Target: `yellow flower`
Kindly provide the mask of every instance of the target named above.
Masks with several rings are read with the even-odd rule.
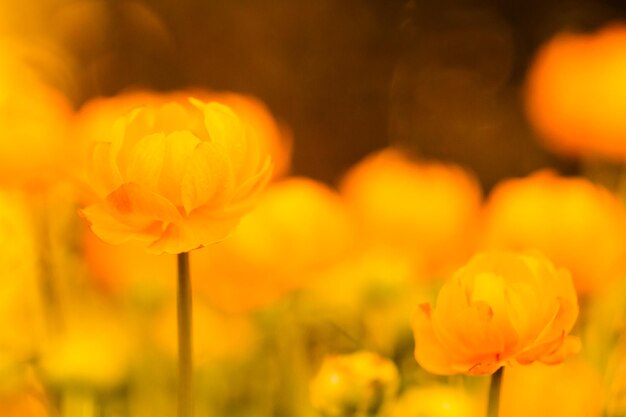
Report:
[[[578,313],[577,298],[569,273],[562,269],[558,270],[542,255],[529,253],[523,254],[494,252],[477,255],[445,284],[440,291],[434,309],[428,304],[421,305],[413,321],[415,344],[415,357],[419,364],[428,371],[437,374],[491,374],[504,365],[514,361],[523,364],[539,361],[546,363],[559,363],[568,355],[579,349],[579,339],[568,335],[576,320]]]
[[[257,347],[259,337],[252,321],[247,316],[224,314],[217,312],[200,299],[193,303],[193,363],[198,367],[215,364],[223,364],[241,361],[249,357]],[[154,323],[153,328],[156,342],[161,349],[172,358],[176,358],[177,350],[177,329],[176,306],[172,302],[160,313]]]
[[[483,245],[487,249],[523,250],[532,249],[538,250],[546,255],[558,266],[566,268],[571,272],[575,287],[581,295],[595,292],[626,271],[626,215],[622,203],[608,191],[582,178],[562,178],[548,171],[541,171],[527,178],[509,180],[501,183],[493,190],[485,208]]]
[[[312,405],[324,415],[330,417],[356,416],[362,417],[379,415],[386,408],[397,393],[399,381],[398,372],[393,362],[367,350],[351,354],[326,356],[318,373],[310,383],[310,397]]]
[[[0,361],[20,362],[36,355],[41,347],[41,341],[45,332],[45,319],[42,310],[41,284],[39,279],[37,235],[32,220],[29,216],[30,208],[24,195],[16,192],[0,192],[0,276],[6,277],[0,281],[0,326],[7,329],[11,328],[20,329],[19,331],[8,331],[0,332]]]
[[[394,406],[391,415],[393,417],[473,417],[485,414],[480,412],[481,408],[477,401],[461,390],[446,386],[439,386],[415,387],[403,393]]]
[[[121,317],[112,310],[91,306],[87,308],[77,308],[71,312],[73,319],[67,321],[67,326],[62,333],[54,335],[45,344],[41,361],[42,369],[48,380],[57,384],[88,386],[106,389],[115,387],[122,383],[128,374],[135,345],[134,337],[128,325],[126,317]]]
[[[83,213],[95,234],[108,243],[117,244],[133,239],[144,242],[149,251],[156,253],[181,253],[211,244],[224,239],[236,226],[241,216],[249,210],[256,196],[270,178],[271,164],[269,157],[259,151],[257,138],[250,126],[229,108],[219,103],[206,103],[191,98],[182,100],[138,108],[118,119],[108,137],[93,144],[87,171],[87,181],[99,198],[98,202],[84,209]]]
[[[432,162],[415,161],[398,149],[387,148],[368,157],[351,169],[342,181],[340,189],[353,212],[363,234],[363,240],[374,246],[386,246],[409,254],[425,267],[430,275],[445,274],[450,269],[455,269],[468,259],[474,247],[473,232],[481,201],[481,192],[477,180],[459,167]]]
[[[501,391],[499,416],[504,417],[599,417],[603,415],[603,388],[601,378],[597,370],[584,361],[568,361],[555,366],[548,366],[541,364],[535,364],[523,367],[509,367],[504,374]]]
[[[342,258],[353,245],[353,230],[347,210],[338,195],[325,185],[307,178],[291,178],[271,184],[261,196],[255,210],[243,218],[239,227],[228,240],[207,250],[193,252],[191,262],[192,273],[198,294],[204,296],[215,306],[225,311],[240,312],[268,305],[288,292],[307,285],[321,272]]]

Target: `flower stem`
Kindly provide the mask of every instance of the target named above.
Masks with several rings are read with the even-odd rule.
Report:
[[[192,399],[192,372],[193,368],[191,351],[192,343],[192,306],[191,287],[189,265],[189,255],[187,252],[178,254],[178,302],[177,306],[178,322],[178,417],[192,417],[193,402]]]
[[[494,374],[492,374],[489,392],[488,407],[487,417],[498,417],[499,412],[499,408],[501,385],[502,376],[504,367],[500,367]]]

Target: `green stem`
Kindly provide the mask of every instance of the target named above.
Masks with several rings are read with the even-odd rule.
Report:
[[[193,402],[192,399],[192,372],[193,368],[192,363],[192,306],[191,287],[189,265],[189,253],[180,253],[178,256],[178,303],[177,307],[178,315],[178,365],[179,369],[178,392],[178,417],[192,417]]]
[[[499,411],[499,407],[501,387],[501,383],[503,371],[504,367],[501,367],[492,375],[489,392],[488,407],[487,417],[498,417]]]

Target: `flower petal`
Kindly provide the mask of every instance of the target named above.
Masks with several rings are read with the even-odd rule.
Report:
[[[426,370],[433,373],[443,375],[450,375],[458,372],[450,366],[450,358],[445,355],[445,350],[438,340],[434,332],[431,317],[431,306],[428,304],[421,304],[413,318],[412,325],[415,341],[414,356],[418,363]]]
[[[229,199],[233,185],[233,178],[227,156],[210,142],[201,142],[196,148],[188,160],[182,183],[182,199],[184,208],[187,214],[199,207],[212,201],[216,201],[221,197],[225,196]]]
[[[140,139],[130,151],[128,158],[128,165],[126,175],[126,182],[138,184],[153,192],[157,191],[158,182],[164,163],[166,147],[165,144],[165,136],[162,132],[148,135]]]
[[[155,253],[166,253],[175,254],[189,251],[213,244],[226,239],[236,226],[239,220],[238,218],[222,219],[214,219],[205,215],[199,214],[188,219],[184,222],[179,224],[170,224],[157,240],[148,247],[149,251]]]
[[[175,205],[181,207],[183,206],[182,197],[182,186],[184,174],[187,168],[189,159],[197,146],[201,143],[200,139],[190,132],[186,131],[177,131],[166,136],[165,143],[166,148],[164,161],[159,180],[159,193],[164,196]]]
[[[87,168],[86,173],[86,180],[98,195],[99,197],[103,198],[122,184],[122,179],[116,164],[112,163],[111,153],[112,144],[108,142],[96,142],[91,145],[90,157],[90,163]]]
[[[228,107],[220,103],[213,102],[201,105],[200,109],[204,115],[204,124],[210,138],[210,142],[229,156],[233,168],[233,172],[239,172],[247,155],[248,149],[247,137],[244,125],[236,114]]]
[[[161,232],[161,228],[158,222],[146,222],[144,227],[140,228],[135,225],[128,225],[117,219],[114,213],[112,213],[108,204],[96,204],[83,209],[80,213],[85,217],[90,224],[91,230],[102,240],[110,244],[121,244],[131,239],[150,241],[157,239]]]
[[[137,222],[141,224],[146,221],[180,222],[183,218],[174,205],[165,198],[138,185],[133,183],[129,183],[121,186],[109,195],[106,200],[112,210],[118,218],[124,223],[132,225]]]
[[[266,158],[264,166],[257,173],[242,184],[234,193],[232,197],[231,202],[228,207],[224,212],[228,212],[231,215],[240,215],[250,210],[251,209],[251,205],[259,194],[264,190],[267,183],[271,180],[273,171],[273,165],[270,158]]]
[[[567,336],[565,338],[557,349],[542,356],[538,359],[543,363],[551,365],[561,363],[568,357],[574,355],[580,351],[582,346],[579,338],[575,336]]]

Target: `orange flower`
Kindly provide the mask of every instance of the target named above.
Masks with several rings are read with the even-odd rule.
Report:
[[[571,273],[579,294],[586,294],[596,291],[615,278],[621,276],[626,269],[626,215],[620,201],[606,190],[581,178],[563,178],[547,171],[542,171],[527,178],[504,181],[494,189],[485,208],[484,245],[486,249],[540,250],[559,266],[567,268]]]
[[[271,160],[259,151],[257,139],[250,127],[229,108],[219,103],[206,103],[190,98],[162,104],[137,108],[116,121],[109,137],[93,144],[87,174],[87,181],[99,198],[98,202],[82,210],[93,232],[108,243],[118,244],[133,239],[144,241],[149,251],[156,253],[179,253],[189,251],[224,239],[234,228],[242,215],[248,211],[255,197],[269,179],[271,172]]]
[[[626,158],[626,126],[624,122],[626,115],[626,86],[623,75],[626,71],[626,25],[613,25],[591,34],[562,33],[551,40],[540,50],[528,74],[526,103],[529,119],[537,129],[547,146],[557,152],[572,156],[593,155],[622,159]]]
[[[409,254],[423,263],[430,274],[445,274],[447,270],[456,268],[469,258],[474,244],[470,237],[476,234],[470,232],[474,225],[481,201],[481,191],[477,181],[460,167],[432,162],[418,162],[412,160],[398,149],[388,148],[370,156],[354,167],[342,181],[341,190],[353,211],[365,238],[373,245],[384,245]]]
[[[546,363],[558,363],[579,348],[579,339],[567,335],[575,323],[578,313],[576,294],[568,272],[562,269],[558,270],[544,257],[538,254],[494,253],[477,254],[468,264],[457,272],[441,289],[434,309],[428,304],[422,304],[413,321],[415,341],[415,358],[421,366],[430,372],[438,374],[490,374],[507,363],[514,361],[523,364],[539,361]]]

